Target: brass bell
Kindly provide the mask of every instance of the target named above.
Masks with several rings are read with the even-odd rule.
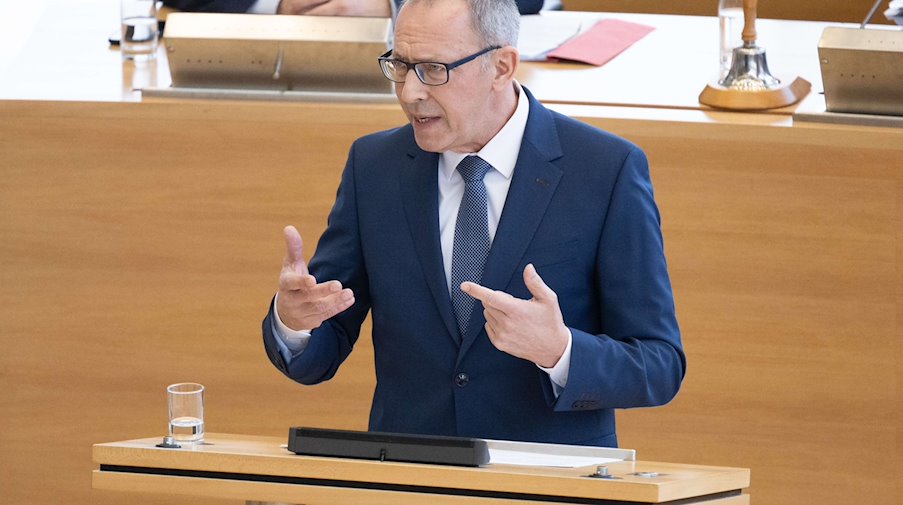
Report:
[[[768,68],[765,49],[756,45],[757,34],[755,27],[757,0],[744,0],[743,5],[745,23],[742,35],[743,45],[733,49],[731,67],[727,75],[716,83],[707,85],[699,97],[699,102],[716,108],[740,110],[762,110],[782,107],[798,102],[811,90],[811,83],[797,76],[790,84],[783,83],[771,74]]]

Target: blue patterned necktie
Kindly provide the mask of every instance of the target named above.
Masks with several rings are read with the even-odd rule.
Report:
[[[451,298],[459,329],[463,337],[475,303],[475,299],[460,290],[460,284],[466,280],[477,283],[481,281],[484,265],[490,249],[488,226],[487,192],[483,179],[491,167],[486,161],[477,156],[466,156],[456,168],[466,183],[457,218],[454,235],[451,274]]]

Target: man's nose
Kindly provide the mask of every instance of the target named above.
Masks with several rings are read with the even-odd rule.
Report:
[[[404,83],[396,83],[396,92],[400,101],[406,103],[413,103],[425,99],[428,93],[427,86],[420,81],[414,70],[411,70],[406,73]]]

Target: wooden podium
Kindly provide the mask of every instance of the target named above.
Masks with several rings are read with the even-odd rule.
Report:
[[[315,505],[509,505],[530,503],[547,504],[639,504],[648,503],[741,505],[749,503],[749,495],[741,493],[750,483],[750,469],[634,461],[621,461],[605,464],[612,478],[593,478],[596,467],[556,468],[490,464],[484,467],[476,468],[318,457],[299,456],[288,451],[283,438],[217,434],[207,434],[205,443],[196,447],[176,449],[157,448],[160,437],[93,445],[93,461],[100,466],[93,473],[92,488],[108,490],[173,494],[245,500],[249,502],[273,502]]]

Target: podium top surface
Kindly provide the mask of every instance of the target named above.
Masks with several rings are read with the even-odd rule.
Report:
[[[289,451],[284,438],[207,433],[205,444],[177,449],[158,448],[160,437],[96,444],[93,448],[93,461],[100,466],[99,473],[145,474],[323,486],[348,486],[351,481],[355,486],[373,489],[395,489],[409,487],[414,492],[465,494],[488,497],[501,495],[538,501],[573,502],[589,499],[656,503],[738,491],[749,486],[750,469],[638,461],[613,462],[606,465],[612,479],[589,478],[597,469],[593,466],[574,468],[531,467],[493,464],[477,468],[295,455]]]

